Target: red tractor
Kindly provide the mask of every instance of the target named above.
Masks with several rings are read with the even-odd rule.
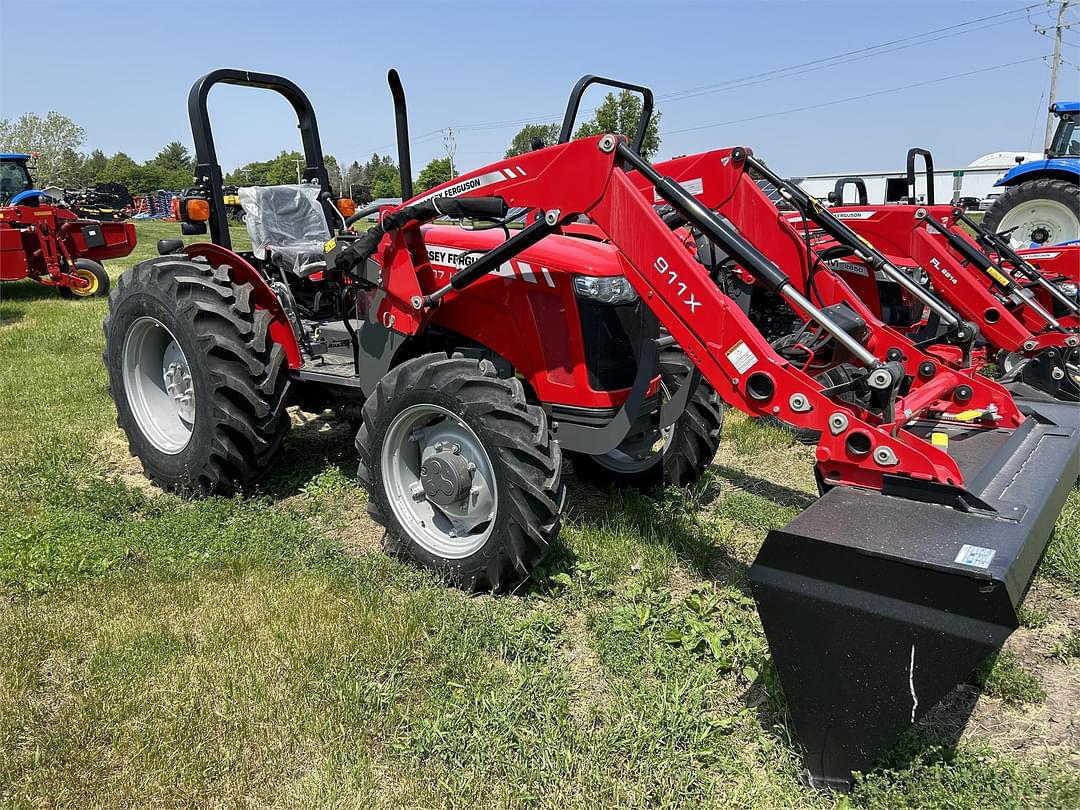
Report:
[[[39,190],[34,189],[27,163],[31,156],[26,154],[1,154],[0,159],[0,282],[15,281],[30,278],[42,285],[55,287],[61,296],[72,298],[103,296],[109,292],[110,280],[100,261],[128,256],[137,245],[134,225],[117,222],[101,222],[83,219]]]
[[[822,497],[784,528],[770,532],[748,575],[813,785],[844,787],[1018,627],[1018,605],[1080,466],[1080,431],[1063,403],[1016,399],[997,382],[948,366],[856,306],[815,304],[794,279],[803,267],[773,260],[741,231],[640,157],[636,139],[604,135],[552,146],[472,171],[413,198],[404,93],[392,70],[404,205],[380,209],[377,226],[358,234],[333,203],[311,103],[294,83],[273,75],[218,69],[197,81],[188,97],[197,161],[195,184],[179,204],[185,234],[211,233],[211,243],[161,242],[158,256],[127,271],[110,297],[104,357],[120,424],[149,478],[176,492],[228,492],[255,482],[271,468],[290,425],[289,403],[316,411],[332,407],[360,423],[355,442],[371,516],[386,528],[386,549],[470,590],[502,590],[524,580],[557,540],[565,490],[561,474],[563,450],[589,457],[612,477],[637,476],[627,459],[652,460],[674,480],[699,475],[716,448],[721,399],[756,417],[772,417],[819,435],[815,469]],[[206,112],[208,91],[219,82],[273,89],[297,111],[307,164],[304,184],[238,190],[254,250],[232,251],[218,165]],[[846,369],[843,381],[824,380],[774,347],[741,308],[723,278],[686,247],[695,233],[783,300]],[[571,95],[563,127],[570,131],[585,87],[598,81],[652,95],[640,86],[585,77]],[[437,218],[489,222],[488,230],[433,226]],[[678,345],[682,359],[671,374],[657,360]],[[586,216],[599,236],[590,242],[574,224]],[[728,159],[745,163],[751,153],[739,148]],[[662,219],[655,203],[669,205],[675,217]]]

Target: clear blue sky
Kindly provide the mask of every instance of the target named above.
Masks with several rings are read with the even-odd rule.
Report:
[[[414,170],[442,152],[442,136],[421,136],[447,126],[455,128],[459,171],[499,159],[523,120],[556,121],[575,80],[587,71],[651,85],[663,115],[661,157],[735,144],[747,144],[784,174],[898,168],[909,145],[931,147],[941,167],[960,165],[995,149],[1040,150],[1050,69],[1040,57],[1052,51],[1052,40],[1033,31],[1031,23],[1051,25],[1051,8],[1044,3],[1026,13],[1006,14],[1024,6],[1024,0],[811,2],[602,2],[569,4],[545,2],[436,3],[286,2],[63,2],[0,0],[0,117],[55,110],[74,118],[88,133],[84,150],[124,151],[141,161],[172,139],[192,145],[185,104],[191,81],[209,69],[228,66],[283,74],[307,90],[318,112],[324,149],[344,162],[393,151],[393,118],[384,74],[392,66],[401,72],[410,104]],[[225,170],[299,146],[290,109],[274,94],[222,86],[210,94],[220,158]],[[1080,47],[1066,46],[1059,98],[1080,97]],[[770,77],[764,73],[934,31],[915,47],[899,44]],[[1015,62],[1022,63],[868,98],[763,118],[768,115]],[[756,82],[679,100],[664,96],[757,75]],[[1002,16],[953,31],[949,27],[998,13]],[[1080,23],[1066,32],[1066,39],[1080,44]],[[1080,3],[1068,15],[1080,20]]]

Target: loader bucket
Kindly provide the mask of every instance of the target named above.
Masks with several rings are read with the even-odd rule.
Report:
[[[971,493],[978,496],[980,508],[967,509],[852,488],[834,488],[782,529],[771,531],[748,574],[804,758],[804,779],[812,786],[848,790],[854,770],[867,771],[895,740],[1000,647],[1018,625],[1017,608],[1080,469],[1080,408],[1067,404],[1017,402],[1029,416],[1017,431],[966,431],[960,427],[933,426],[950,433],[950,453],[961,463]]]

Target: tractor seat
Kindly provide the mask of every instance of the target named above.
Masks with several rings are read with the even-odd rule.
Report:
[[[318,271],[321,267],[306,267],[322,260],[324,253],[324,244],[331,237],[319,199],[320,187],[310,184],[292,185],[244,187],[238,189],[239,202],[246,215],[245,222],[252,244],[252,251],[256,257],[302,278]]]

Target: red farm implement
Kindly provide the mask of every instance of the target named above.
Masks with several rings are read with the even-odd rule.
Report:
[[[42,285],[54,287],[65,297],[78,298],[106,295],[109,288],[109,278],[101,263],[104,259],[119,258],[129,255],[136,245],[135,229],[131,224],[82,219],[69,209],[34,188],[26,164],[31,156],[23,154],[0,154],[0,282],[13,281],[29,278]]]

